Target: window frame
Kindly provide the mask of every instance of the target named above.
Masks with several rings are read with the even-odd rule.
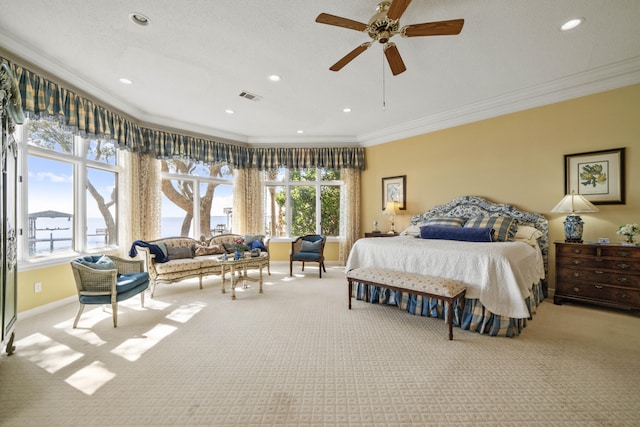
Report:
[[[69,153],[56,150],[52,150],[29,144],[28,139],[26,124],[16,126],[14,136],[19,145],[18,162],[18,265],[20,270],[26,270],[61,264],[84,254],[92,254],[117,251],[121,246],[119,229],[121,189],[122,172],[120,150],[116,148],[114,164],[93,160],[87,158],[90,141],[100,138],[83,137],[73,134],[73,150]],[[28,164],[30,156],[34,156],[71,165],[72,169],[73,224],[72,228],[72,246],[70,250],[35,256],[29,254],[28,216],[29,202]],[[89,168],[115,173],[116,199],[115,222],[116,244],[97,248],[87,249],[87,181]]]
[[[230,185],[233,193],[233,188],[235,184],[235,180],[231,174],[231,178],[205,176],[196,174],[183,174],[169,171],[160,173],[160,180],[169,180],[192,181],[194,191],[192,209],[192,227],[190,227],[190,237],[198,240],[203,233],[200,229],[200,215],[201,185],[211,183],[219,185]],[[160,187],[160,198],[165,197]],[[232,171],[231,166],[227,165],[230,171]],[[161,222],[163,216],[161,207]],[[167,237],[177,237],[175,236],[164,236]]]
[[[342,214],[344,211],[344,202],[346,195],[345,185],[343,179],[337,180],[324,180],[322,171],[328,169],[319,167],[305,168],[300,168],[306,170],[315,168],[315,180],[291,180],[291,170],[300,170],[282,167],[277,169],[284,171],[284,181],[271,180],[264,179],[263,188],[264,220],[264,232],[269,233],[266,220],[268,211],[267,200],[267,189],[270,187],[285,187],[286,199],[285,212],[286,232],[284,236],[271,236],[270,239],[275,242],[282,241],[289,241],[294,237],[291,233],[291,215],[292,215],[290,202],[291,198],[291,189],[295,187],[315,187],[316,210],[315,227],[316,232],[321,229],[322,223],[322,219],[321,190],[323,186],[335,186],[339,187],[340,193],[340,216],[339,235],[335,236],[327,236],[327,241],[340,241],[344,239],[345,230],[344,223],[345,219]]]

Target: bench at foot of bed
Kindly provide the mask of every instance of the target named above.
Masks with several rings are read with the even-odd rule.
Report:
[[[349,300],[349,309],[351,309],[351,302],[353,287],[353,282],[382,287],[402,292],[402,291],[414,294],[442,300],[446,302],[447,306],[447,317],[446,321],[449,326],[449,340],[453,340],[453,302],[457,299],[463,313],[464,307],[466,289],[462,283],[458,281],[414,273],[405,272],[373,267],[364,267],[351,270],[347,273]]]

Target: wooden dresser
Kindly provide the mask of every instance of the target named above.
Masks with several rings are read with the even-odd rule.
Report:
[[[579,301],[627,309],[640,309],[640,246],[626,246],[611,244],[587,244],[556,242],[556,287],[554,297],[554,304],[561,304],[563,300]]]

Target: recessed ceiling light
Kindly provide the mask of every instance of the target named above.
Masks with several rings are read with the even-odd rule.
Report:
[[[573,29],[577,27],[583,23],[585,19],[583,18],[572,18],[564,23],[560,28],[563,31],[568,31]]]
[[[270,81],[277,82],[281,80],[281,76],[277,75],[273,74],[275,75],[271,75],[268,77]]]
[[[352,111],[351,108],[347,108],[349,107],[343,109],[344,114],[345,113],[348,113]]]
[[[297,130],[297,133],[300,134],[301,134],[305,132],[302,130]]]
[[[119,80],[121,83],[129,85],[133,83],[130,79],[126,78],[120,78]]]
[[[227,109],[224,111],[228,114],[235,114],[235,111],[231,109]]]
[[[150,21],[148,17],[143,14],[136,12],[129,14],[129,19],[136,24],[142,26],[146,26],[150,24]]]

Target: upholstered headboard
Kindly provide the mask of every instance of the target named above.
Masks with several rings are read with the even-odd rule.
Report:
[[[538,239],[544,262],[545,276],[548,277],[548,252],[549,248],[548,235],[548,220],[542,215],[537,213],[522,211],[511,205],[494,203],[477,196],[465,196],[454,199],[446,204],[436,206],[422,214],[412,217],[411,222],[412,225],[418,225],[426,222],[429,218],[436,217],[463,217],[467,218],[489,216],[510,216],[518,220],[518,224],[532,226],[541,232],[544,235]]]

